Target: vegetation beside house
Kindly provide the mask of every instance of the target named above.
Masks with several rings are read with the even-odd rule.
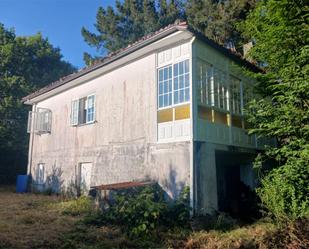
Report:
[[[156,236],[151,235],[147,237],[129,236],[125,231],[126,224],[101,224],[95,223],[100,215],[90,199],[83,197],[79,199],[69,199],[59,196],[36,194],[15,194],[12,187],[0,187],[0,199],[7,205],[0,205],[0,248],[29,249],[27,248],[46,249],[59,248],[63,249],[82,248],[88,249],[103,248],[223,248],[308,248],[309,244],[308,231],[308,220],[297,221],[284,228],[274,225],[271,220],[262,220],[253,224],[243,225],[233,222],[227,217],[220,216],[211,226],[206,228],[203,222],[190,221],[190,227],[185,228],[181,226],[172,228],[160,227],[156,230]]]

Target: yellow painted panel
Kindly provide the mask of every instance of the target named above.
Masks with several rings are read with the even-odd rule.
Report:
[[[159,110],[158,113],[158,123],[169,122],[169,121],[173,121],[173,108],[168,108],[170,109]]]
[[[207,121],[212,122],[212,112],[211,108],[209,108],[202,106],[199,105],[198,108],[198,114],[199,118],[206,120],[209,120]]]
[[[218,123],[228,125],[228,118],[226,113],[220,112],[215,110],[214,113],[214,117],[215,123]]]
[[[243,121],[242,123],[242,117],[238,116],[232,116],[232,126],[240,128],[243,128],[243,123],[242,125]]]
[[[188,119],[190,118],[190,105],[188,105],[190,104],[186,105],[175,107],[175,120]]]

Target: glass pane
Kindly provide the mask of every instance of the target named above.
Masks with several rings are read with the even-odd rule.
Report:
[[[183,74],[184,67],[184,63],[182,62],[180,62],[179,65],[179,74]]]
[[[159,94],[162,94],[163,92],[163,83],[159,83]]]
[[[182,74],[179,78],[179,88],[181,88],[179,89],[184,88],[184,78]]]
[[[178,91],[174,91],[174,104],[178,104]]]
[[[185,66],[185,73],[188,73],[189,71],[189,60],[187,60],[184,62]]]
[[[165,81],[168,77],[168,68],[164,68],[164,79]]]
[[[175,64],[174,67],[174,76],[177,76],[178,74],[178,64]]]
[[[179,100],[179,104],[180,103],[184,102],[184,90],[182,90],[184,89],[180,90]]]
[[[159,107],[163,107],[163,96],[159,96]]]
[[[178,77],[175,77],[174,80],[174,90],[177,90],[178,88]]]
[[[189,101],[190,97],[190,91],[189,90],[191,89],[187,88],[185,90],[185,101]]]
[[[169,74],[168,78],[172,78],[172,67],[170,65],[168,68]]]
[[[163,70],[161,70],[163,69],[159,70],[159,81],[162,81],[163,79]]]
[[[168,91],[168,84],[166,80],[164,83],[164,93],[167,93]]]
[[[188,87],[189,85],[189,74],[186,74],[185,77],[185,86]]]
[[[167,106],[168,104],[168,95],[164,95],[164,106]]]
[[[169,92],[172,92],[172,80],[169,80]]]
[[[172,93],[169,93],[169,105],[172,105]]]

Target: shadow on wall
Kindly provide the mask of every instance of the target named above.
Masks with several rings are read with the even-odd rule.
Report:
[[[45,177],[45,180],[40,180],[41,176],[37,170],[39,169],[36,169],[34,178],[32,175],[32,190],[35,191],[51,193],[60,193],[64,191],[64,181],[62,178],[63,171],[59,166],[58,168],[55,161],[50,174]]]
[[[168,176],[164,179],[163,179],[161,184],[163,189],[164,189],[167,194],[168,199],[176,199],[185,187],[186,185],[184,181],[177,181],[177,172],[174,168],[171,162],[169,164],[169,171]],[[160,181],[159,179],[159,183],[160,185]]]

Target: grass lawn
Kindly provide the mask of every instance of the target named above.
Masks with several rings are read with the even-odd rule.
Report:
[[[71,202],[60,197],[36,194],[18,194],[14,193],[14,188],[8,187],[0,187],[0,249],[18,249],[79,248],[83,249],[98,248],[283,248],[290,244],[290,239],[282,240],[280,239],[287,236],[281,233],[275,226],[268,222],[260,222],[247,226],[237,226],[227,231],[213,230],[207,231],[201,230],[193,232],[184,230],[180,228],[176,231],[158,231],[159,237],[145,240],[138,239],[134,240],[128,238],[123,232],[120,227],[110,226],[103,226],[99,227],[86,225],[82,222],[85,217],[84,213],[62,212]],[[305,235],[300,243],[294,245],[309,245]],[[306,248],[297,246],[292,248]],[[299,235],[295,240],[299,239]]]

